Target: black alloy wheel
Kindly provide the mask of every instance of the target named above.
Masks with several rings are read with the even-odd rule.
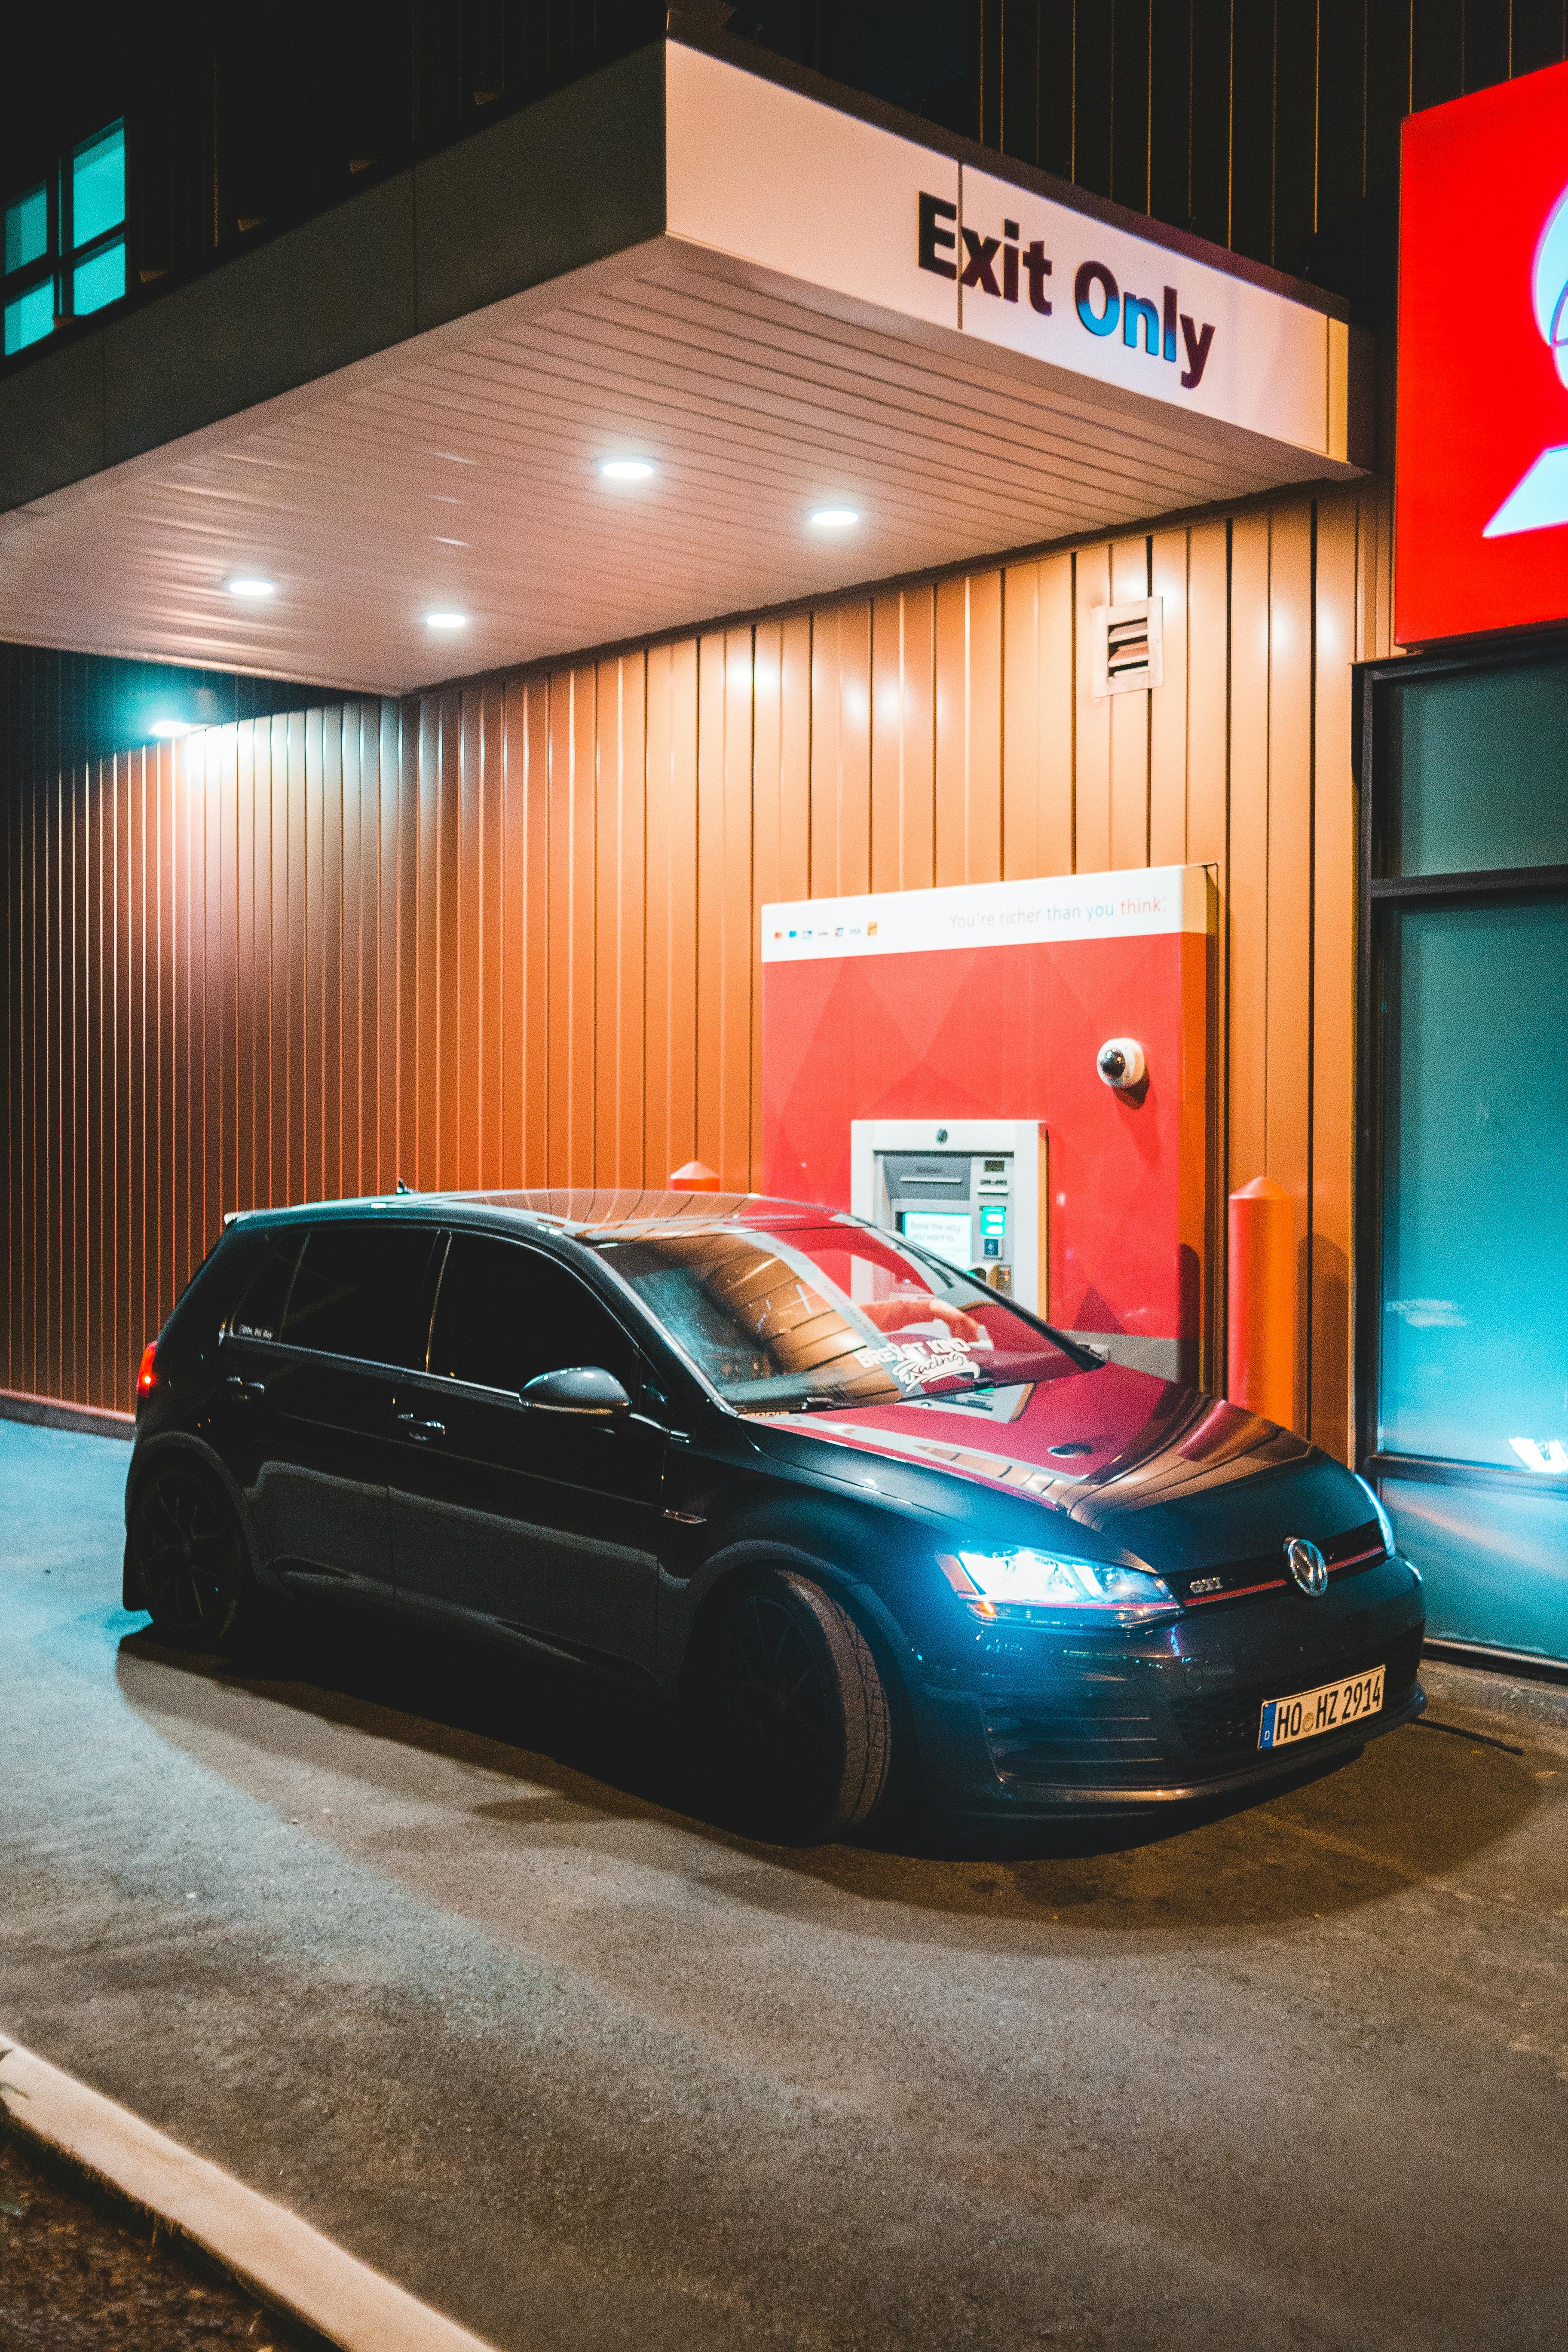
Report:
[[[134,1507],[131,1529],[132,1561],[155,1632],[167,1642],[211,1650],[232,1647],[244,1619],[251,1589],[241,1532],[230,1507],[204,1478],[181,1466],[154,1470],[142,1485]]]
[[[746,1583],[722,1611],[712,1652],[713,1729],[722,1762],[758,1825],[782,1836],[810,1841],[858,1826],[869,1819],[887,1791],[892,1759],[891,1711],[886,1686],[863,1633],[853,1617],[816,1583],[792,1571],[777,1570]]]

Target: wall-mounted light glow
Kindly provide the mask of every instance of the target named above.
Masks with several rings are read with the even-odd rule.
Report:
[[[603,477],[611,481],[639,481],[651,478],[657,469],[651,463],[643,459],[626,458],[607,460],[601,465],[600,470]]]
[[[160,740],[180,740],[196,731],[195,723],[174,718],[162,718],[153,721],[149,730],[152,736]]]
[[[228,592],[235,597],[248,601],[261,601],[271,597],[276,593],[276,583],[259,574],[242,574],[230,579],[227,583]]]
[[[858,510],[843,508],[826,508],[813,512],[809,518],[812,527],[826,530],[838,530],[850,529],[861,520]]]
[[[425,615],[426,625],[429,628],[439,631],[452,631],[463,629],[468,624],[468,614],[451,610],[434,610]]]

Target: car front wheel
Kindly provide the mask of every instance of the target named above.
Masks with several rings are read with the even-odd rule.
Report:
[[[723,1605],[710,1654],[710,1714],[721,1766],[759,1829],[810,1843],[858,1826],[868,1821],[886,1795],[892,1765],[892,1712],[883,1675],[858,1624],[826,1591],[801,1574],[781,1569],[750,1580]]]

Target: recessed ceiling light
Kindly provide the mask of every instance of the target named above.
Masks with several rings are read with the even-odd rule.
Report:
[[[471,543],[460,539],[443,535],[434,535],[434,543],[460,548],[468,548]]]
[[[450,631],[461,629],[468,625],[468,615],[464,613],[449,610],[434,610],[425,615],[426,626],[439,631]]]
[[[652,477],[656,469],[649,461],[633,458],[605,460],[599,467],[604,478],[615,481],[632,481],[647,479]]]
[[[263,600],[275,594],[275,583],[262,575],[246,574],[233,577],[227,582],[228,592],[234,596],[247,600]]]
[[[153,737],[162,740],[179,740],[195,731],[195,723],[174,718],[162,718],[152,722],[150,731]]]
[[[826,530],[841,530],[852,527],[859,521],[860,518],[858,510],[846,508],[826,508],[813,512],[808,519],[814,527]]]

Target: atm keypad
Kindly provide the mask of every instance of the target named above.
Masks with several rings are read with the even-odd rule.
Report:
[[[1011,1217],[1014,1168],[1011,1153],[879,1151],[879,1195],[890,1225],[970,1273],[974,1280],[1001,1293],[1013,1290],[1012,1255],[1016,1242]]]

